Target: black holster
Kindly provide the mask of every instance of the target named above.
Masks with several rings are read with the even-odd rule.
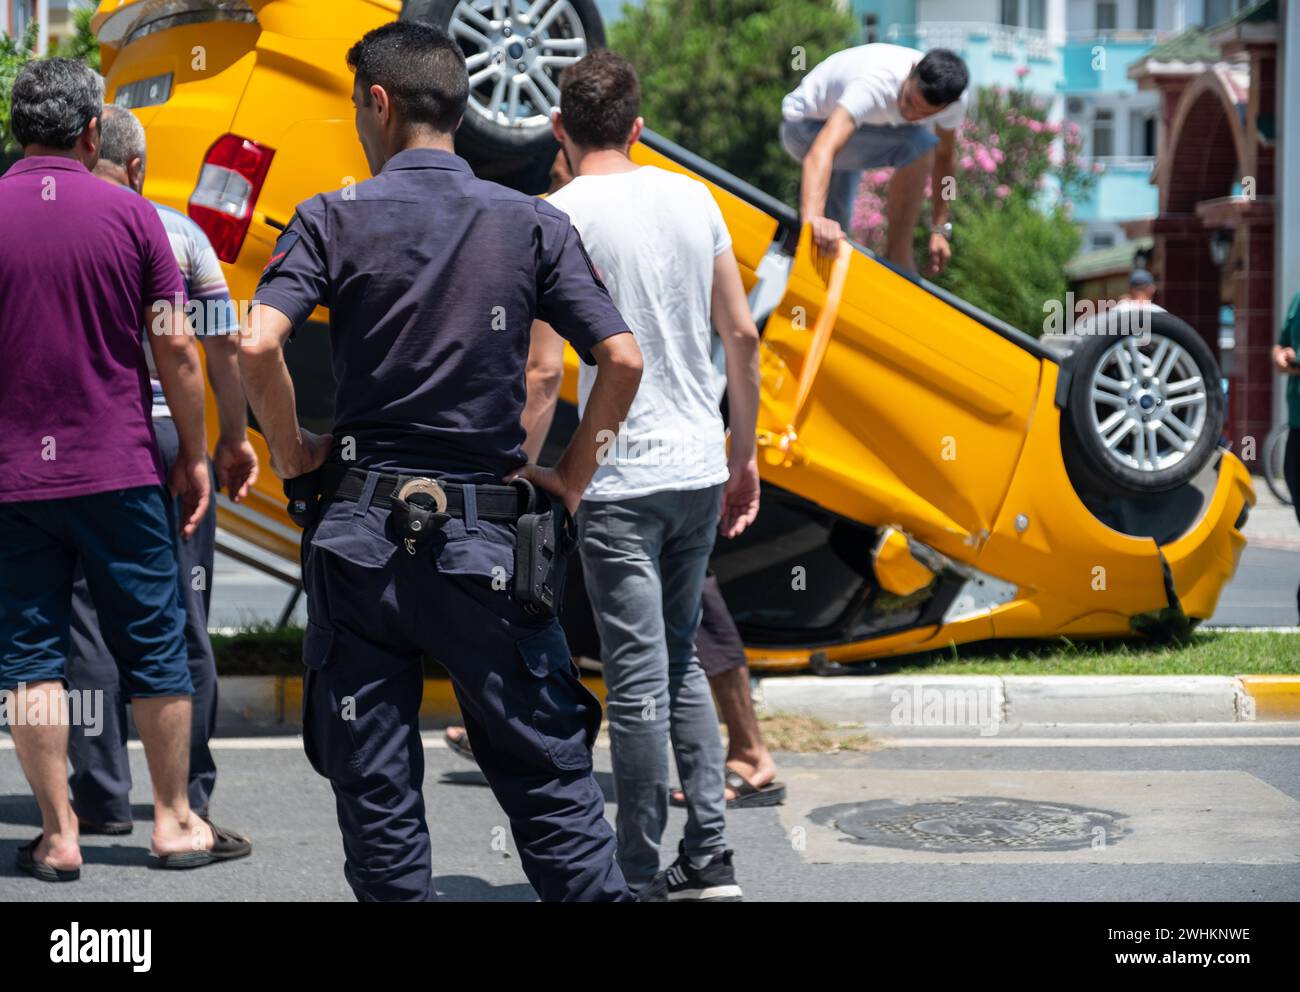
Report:
[[[514,551],[514,572],[513,595],[529,614],[541,617],[555,617],[562,601],[568,556],[577,545],[576,525],[569,510],[523,479],[514,482],[523,492],[526,510],[518,519]]]
[[[319,515],[322,480],[322,469],[318,469],[283,482],[283,490],[288,502],[286,508],[288,514],[293,521],[305,530],[315,523]]]

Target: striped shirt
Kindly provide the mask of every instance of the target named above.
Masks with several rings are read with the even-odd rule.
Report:
[[[187,309],[196,334],[200,336],[233,333],[238,331],[238,319],[220,263],[205,233],[192,219],[169,207],[154,203],[169,240],[172,251],[185,283],[185,294],[190,303]],[[152,417],[171,417],[161,386],[146,333],[146,354],[152,390]]]

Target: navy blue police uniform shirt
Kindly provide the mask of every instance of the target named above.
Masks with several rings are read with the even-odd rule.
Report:
[[[390,158],[379,175],[347,189],[320,194],[302,203],[279,240],[258,286],[255,302],[283,312],[297,328],[319,304],[328,308],[336,394],[334,435],[336,448],[353,437],[356,457],[347,464],[367,469],[429,473],[453,481],[494,484],[526,462],[520,420],[526,396],[525,368],[533,319],[544,320],[571,343],[585,362],[595,364],[589,350],[602,339],[628,331],[566,214],[539,199],[475,177],[463,158],[435,149],[407,149]]]

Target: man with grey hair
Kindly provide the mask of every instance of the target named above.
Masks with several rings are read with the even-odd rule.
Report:
[[[72,728],[69,743],[72,801],[82,834],[125,835],[133,830],[130,801],[131,775],[126,749],[127,725],[115,662],[105,641],[83,575],[78,575],[74,593],[68,679],[75,690],[103,692],[102,725]],[[206,234],[190,218],[166,206],[155,204],[186,287],[189,319],[205,351],[207,373],[216,399],[220,431],[215,453],[217,488],[225,488],[234,502],[242,501],[258,474],[257,457],[247,438],[246,404],[238,369],[238,321],[220,264]],[[177,547],[190,674],[193,686],[188,798],[194,811],[207,816],[217,774],[209,743],[215,724],[217,708],[217,674],[207,623],[215,551],[216,505],[213,499],[193,536],[180,536]],[[146,140],[143,126],[130,110],[108,104],[100,117],[101,145],[95,175],[113,185],[142,193],[145,178]],[[178,434],[145,336],[152,394],[152,422],[166,471],[170,471],[180,451]]]
[[[65,688],[74,569],[81,564],[145,747],[155,798],[151,849],[161,868],[189,868],[248,853],[248,843],[193,813],[186,794],[192,685],[188,669],[171,509],[148,408],[148,375],[138,329],[144,317],[159,331],[152,342],[160,381],[175,420],[179,452],[167,479],[182,505],[182,535],[193,535],[210,501],[200,362],[182,309],[172,303],[185,288],[157,212],[137,194],[108,187],[89,172],[99,157],[103,80],[80,61],[54,57],[27,63],[17,75],[12,91],[11,128],[25,155],[0,180],[0,397],[0,665],[0,690],[18,700],[11,735],[40,810],[43,833],[17,851],[17,868],[44,882],[79,879],[82,852],[67,785],[68,701]]]

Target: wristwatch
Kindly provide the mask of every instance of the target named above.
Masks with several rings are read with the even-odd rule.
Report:
[[[946,240],[951,240],[952,234],[952,226],[951,222],[946,222],[940,225],[931,225],[929,233],[942,235]]]

